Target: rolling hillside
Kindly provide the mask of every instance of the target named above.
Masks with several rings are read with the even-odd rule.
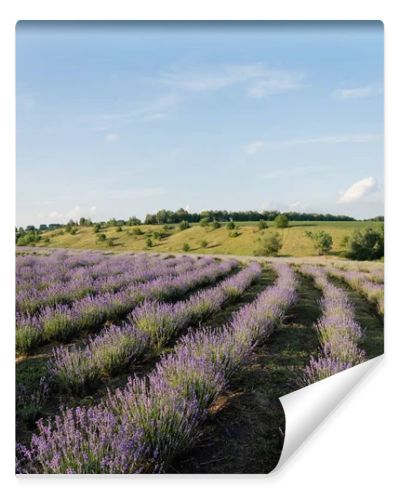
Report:
[[[105,227],[96,234],[93,227],[78,227],[77,234],[70,234],[63,230],[57,230],[44,233],[42,241],[36,245],[39,247],[87,249],[102,249],[115,252],[138,251],[146,250],[159,253],[169,252],[174,253],[184,251],[184,244],[190,245],[187,253],[246,255],[254,255],[254,251],[259,245],[259,239],[269,231],[276,231],[282,236],[283,246],[279,255],[289,257],[312,256],[317,254],[310,239],[305,236],[305,230],[317,231],[322,229],[330,233],[333,239],[333,247],[330,255],[340,255],[343,250],[342,241],[345,236],[351,235],[354,230],[379,225],[375,222],[291,222],[290,227],[283,229],[276,229],[271,222],[267,230],[259,230],[256,223],[238,223],[235,231],[228,230],[225,225],[217,229],[195,225],[185,230],[181,231],[177,225],[170,225],[168,230],[164,230],[162,226],[143,225],[134,227],[123,226],[121,232],[115,227]],[[154,236],[155,232],[166,234],[161,240]],[[100,234],[105,234],[105,241],[97,241]],[[153,247],[149,248],[145,244],[150,237]],[[139,228],[143,234],[135,234]]]

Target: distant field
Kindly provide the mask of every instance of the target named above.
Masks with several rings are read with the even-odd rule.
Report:
[[[310,239],[305,236],[305,230],[317,231],[322,229],[330,233],[333,239],[332,255],[340,256],[343,251],[341,243],[344,237],[351,234],[354,230],[377,226],[382,223],[376,222],[291,222],[289,228],[283,229],[276,229],[271,222],[267,230],[259,231],[256,222],[247,222],[237,223],[239,235],[235,237],[229,236],[230,232],[224,225],[220,228],[215,230],[210,227],[205,227],[195,224],[188,229],[180,231],[177,225],[171,225],[167,237],[161,240],[156,240],[152,236],[153,246],[148,251],[174,253],[183,251],[183,246],[186,242],[190,247],[188,253],[246,255],[254,255],[254,251],[259,245],[258,241],[266,231],[277,231],[282,235],[283,246],[279,255],[289,257],[313,256],[317,254]],[[106,249],[114,252],[141,251],[146,250],[146,240],[155,232],[162,232],[164,227],[155,225],[143,225],[139,226],[144,235],[133,235],[134,227],[125,226],[118,232],[116,227],[107,227],[97,234],[105,234],[108,240],[113,239],[113,247],[108,246],[107,240],[99,243],[92,227],[79,227],[75,236],[67,233],[60,234],[60,229],[42,234],[45,240],[36,245],[40,247],[85,249]],[[202,247],[202,241],[207,241],[207,247]]]

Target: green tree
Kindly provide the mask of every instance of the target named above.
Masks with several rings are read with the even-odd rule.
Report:
[[[314,244],[314,248],[317,250],[319,255],[327,254],[332,248],[333,241],[331,235],[323,230],[319,230],[321,231],[313,232],[309,231],[305,231],[305,235],[312,240]]]
[[[277,256],[282,247],[282,239],[278,232],[268,232],[260,241],[260,246],[254,251],[255,255],[260,256]]]
[[[370,227],[360,231],[354,231],[348,242],[346,256],[351,259],[360,260],[374,260],[382,258],[384,255],[384,227],[383,225],[377,229]]]
[[[130,216],[127,221],[127,225],[132,226],[136,226],[141,224],[141,220],[134,216]]]
[[[280,214],[274,219],[274,223],[277,228],[284,228],[288,227],[289,223],[288,217],[284,214]]]

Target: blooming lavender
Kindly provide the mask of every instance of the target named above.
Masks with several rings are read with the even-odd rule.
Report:
[[[253,310],[245,306],[224,329],[200,329],[183,338],[173,353],[164,357],[147,379],[131,378],[123,390],[118,389],[113,393],[109,392],[107,399],[101,404],[91,409],[67,410],[45,425],[41,420],[29,448],[19,448],[18,472],[77,473],[122,472],[161,472],[176,454],[191,446],[200,434],[199,426],[207,414],[207,408],[224,389],[230,375],[247,357],[258,340],[271,333],[271,326],[281,319],[285,311],[295,300],[295,275],[288,265],[275,266],[278,276],[277,283],[257,296]],[[250,317],[255,312],[262,326],[258,329]]]
[[[54,355],[49,364],[49,370],[54,380],[61,389],[80,393],[88,389],[103,375],[111,375],[117,371],[125,368],[130,364],[141,362],[145,354],[159,353],[164,346],[190,325],[196,323],[217,311],[228,301],[235,297],[226,290],[225,283],[243,290],[251,284],[261,273],[261,266],[257,264],[251,264],[236,275],[225,280],[215,287],[197,292],[185,301],[169,304],[151,300],[147,300],[134,309],[122,325],[107,328],[96,337],[83,349],[61,347],[54,350]]]
[[[124,316],[136,305],[147,298],[170,300],[179,298],[190,290],[208,283],[213,283],[239,265],[233,260],[221,263],[208,259],[203,259],[207,262],[198,261],[191,271],[184,271],[175,276],[169,275],[159,277],[144,283],[134,284],[118,292],[113,293],[107,292],[86,296],[70,305],[58,304],[53,307],[47,306],[40,309],[36,315],[17,313],[17,334],[19,333],[19,344],[28,350],[41,343],[45,343],[55,339],[66,340],[76,335],[97,330],[108,320],[115,320]],[[29,337],[34,337],[33,341],[29,343]]]
[[[65,410],[51,422],[38,421],[38,433],[33,436],[30,448],[21,445],[17,445],[17,473],[42,473],[83,474],[118,473],[125,474],[142,472],[144,464],[143,459],[147,455],[142,433],[130,423],[127,418],[117,416],[108,410],[97,406],[92,408],[78,408]]]
[[[328,268],[327,271],[329,275],[342,280],[347,283],[350,287],[364,295],[368,300],[376,305],[378,311],[382,316],[384,313],[384,286],[379,282],[379,278],[374,280],[372,275],[358,271],[351,270],[349,271],[332,268]],[[378,272],[377,276],[384,278],[378,270]]]
[[[355,319],[353,307],[344,291],[330,283],[327,277],[327,271],[322,268],[304,265],[301,269],[302,273],[312,276],[315,280],[316,286],[322,290],[322,297],[321,301],[322,315],[316,324],[320,336],[322,351],[316,360],[312,357],[309,364],[304,371],[303,382],[309,384],[362,362],[365,360],[365,352],[356,345],[363,336],[362,329]]]

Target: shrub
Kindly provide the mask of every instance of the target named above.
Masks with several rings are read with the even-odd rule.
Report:
[[[384,255],[384,228],[383,225],[378,229],[376,229],[369,227],[361,231],[354,231],[347,244],[347,249],[346,256],[351,259],[360,260],[374,260],[382,258]]]
[[[235,231],[231,231],[229,234],[229,238],[230,237],[234,238],[239,236],[240,234],[236,229]]]
[[[184,220],[185,221],[181,221],[179,225],[179,229],[182,231],[187,229],[190,228],[190,223],[189,225],[188,221]]]
[[[99,233],[101,228],[101,225],[99,224],[95,224],[93,228],[93,232],[95,233]]]
[[[208,241],[206,240],[202,240],[200,241],[200,245],[202,248],[206,248],[208,245]]]
[[[69,231],[71,235],[74,235],[78,233],[78,228],[74,226],[75,227],[71,227],[70,231]]]
[[[184,252],[188,252],[190,249],[190,245],[186,242],[184,243],[182,248]]]
[[[267,226],[268,228],[267,222],[262,219],[261,219],[258,224],[258,229],[261,230],[267,229]]]
[[[102,242],[106,240],[107,238],[108,237],[104,234],[98,234],[97,239],[98,242]]]
[[[28,232],[18,237],[16,243],[19,246],[29,246],[27,245],[36,246],[34,245],[42,239],[42,238],[39,233],[32,232]]]
[[[39,329],[33,326],[28,324],[17,326],[16,331],[16,349],[18,354],[27,354],[40,343],[41,338]]]
[[[282,239],[280,235],[276,232],[268,233],[260,240],[260,247],[254,251],[255,255],[262,256],[276,256],[282,248]]]
[[[132,230],[132,234],[135,235],[142,235],[145,233],[138,227],[134,227]]]
[[[212,224],[212,228],[215,229],[219,229],[221,227],[221,223],[217,221],[213,221]]]
[[[117,232],[121,232],[122,231],[122,227],[121,226],[117,226],[116,231]]]
[[[284,228],[288,227],[289,223],[288,217],[287,216],[283,214],[279,214],[274,220],[275,226],[279,228]]]
[[[202,217],[204,218],[200,219],[200,225],[201,227],[205,227],[209,225],[210,221],[211,220],[207,217]]]
[[[236,226],[235,226],[234,222],[231,221],[227,223],[226,227],[228,230],[232,230],[235,229]]]
[[[111,247],[115,245],[114,240],[112,238],[108,238],[110,239],[107,239],[107,245]]]
[[[316,232],[306,231],[305,232],[306,237],[310,238],[314,243],[314,247],[318,252],[319,256],[327,253],[331,250],[333,242],[332,237],[330,234],[323,230],[321,230]]]
[[[151,238],[149,236],[146,240],[146,247],[149,248],[153,247],[154,244]]]

